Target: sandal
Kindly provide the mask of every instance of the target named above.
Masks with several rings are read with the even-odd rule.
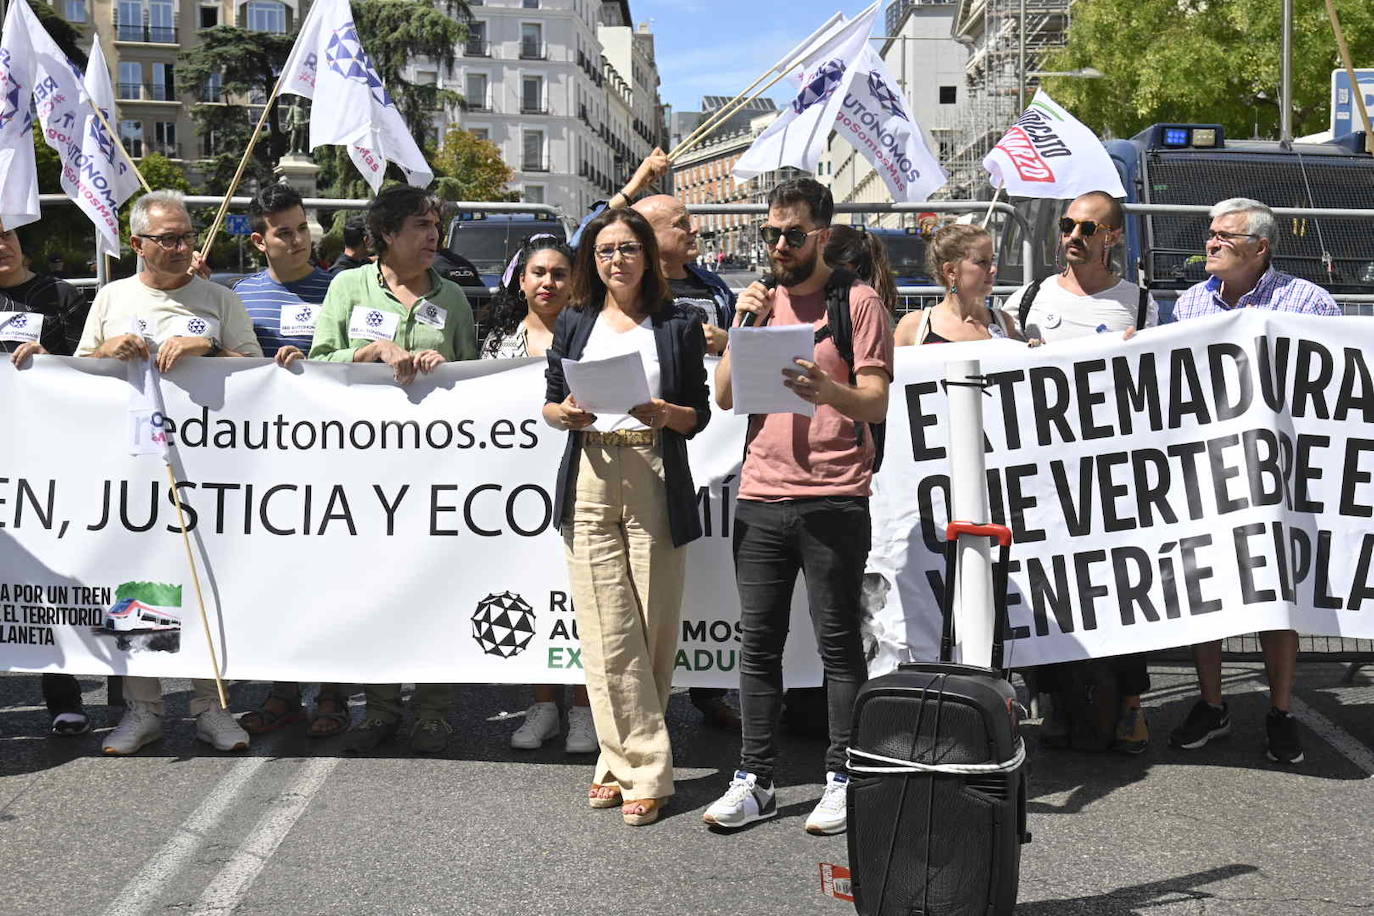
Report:
[[[336,736],[347,731],[351,721],[348,705],[345,699],[336,695],[327,694],[317,697],[315,712],[310,721],[308,729],[308,737],[320,739]],[[326,705],[333,708],[326,711]]]
[[[594,809],[605,809],[620,806],[624,801],[619,787],[613,784],[598,784],[594,783],[590,785],[588,800],[588,806]],[[600,794],[608,789],[614,794],[606,795]]]
[[[659,817],[667,799],[649,798],[641,799],[626,800],[622,807],[622,816],[625,823],[631,826],[641,826],[654,823]],[[643,809],[638,813],[633,813],[629,810],[636,807]]]
[[[304,709],[298,704],[291,704],[279,697],[269,696],[259,709],[245,713],[238,720],[239,725],[251,735],[266,734],[304,719]]]

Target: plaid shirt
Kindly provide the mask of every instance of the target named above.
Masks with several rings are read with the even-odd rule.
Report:
[[[1221,280],[1214,276],[1187,289],[1179,297],[1174,309],[1174,319],[1178,321],[1231,311],[1240,308],[1257,308],[1290,313],[1298,313],[1328,316],[1341,316],[1343,311],[1330,294],[1314,283],[1276,270],[1271,265],[1262,275],[1254,288],[1241,296],[1234,307],[1227,304],[1221,295]]]

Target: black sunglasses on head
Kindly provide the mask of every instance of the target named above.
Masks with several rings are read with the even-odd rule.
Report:
[[[1093,236],[1099,228],[1108,231],[1118,228],[1092,219],[1077,220],[1067,217],[1063,217],[1058,222],[1060,233],[1064,235],[1072,235],[1076,226],[1081,228],[1081,236],[1087,238]]]
[[[799,248],[803,246],[810,235],[820,231],[823,227],[807,231],[795,226],[784,231],[775,226],[765,225],[760,227],[759,232],[761,238],[769,248],[776,246],[780,239],[784,239],[790,248]]]

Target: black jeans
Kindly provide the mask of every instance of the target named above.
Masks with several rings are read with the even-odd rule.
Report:
[[[771,780],[778,752],[776,736],[783,693],[782,659],[789,623],[792,596],[798,571],[805,576],[811,619],[826,676],[830,742],[825,761],[827,770],[844,773],[854,701],[859,687],[868,679],[860,632],[860,591],[871,535],[868,499],[858,497],[825,497],[774,502],[738,500],[733,540],[737,585],[741,602],[740,704],[743,727],[741,769]]]

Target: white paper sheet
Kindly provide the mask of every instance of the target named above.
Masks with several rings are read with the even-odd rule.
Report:
[[[628,413],[630,408],[646,403],[651,397],[641,355],[637,351],[608,359],[587,361],[562,360],[562,368],[570,391],[581,409],[594,413]]]
[[[750,328],[731,328],[730,333],[731,375],[735,414],[795,413],[810,417],[815,414],[815,405],[803,399],[784,385],[783,368],[797,369],[795,358],[814,359],[814,329],[808,324],[772,327]]]

